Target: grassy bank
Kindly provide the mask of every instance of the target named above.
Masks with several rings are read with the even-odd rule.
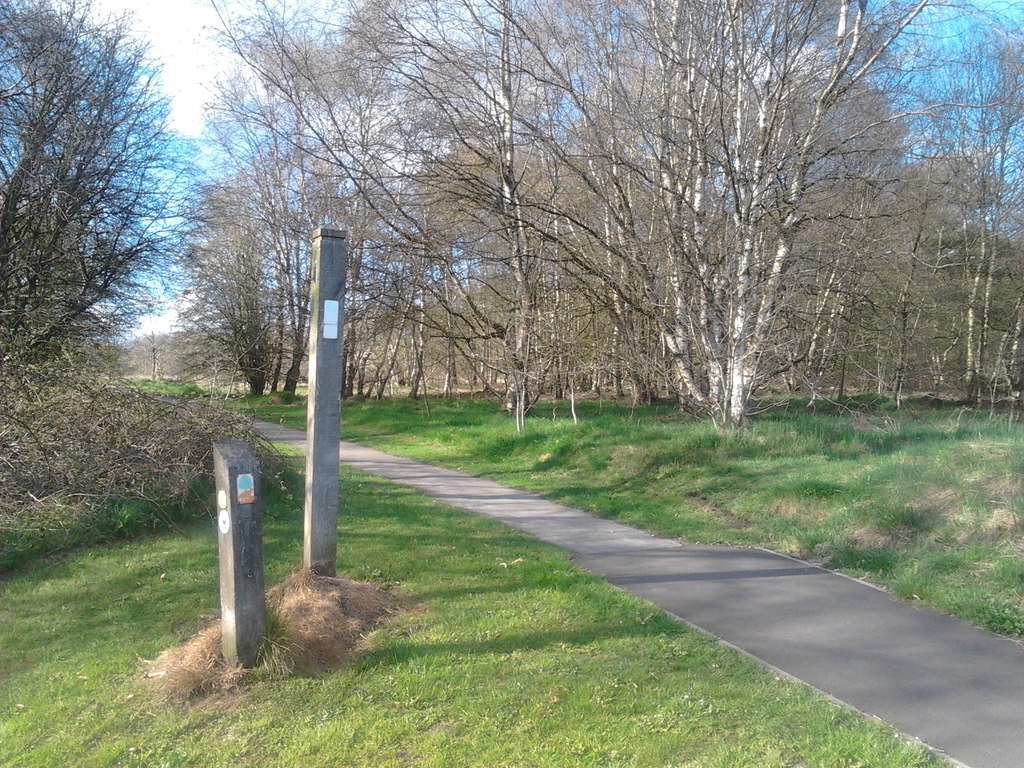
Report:
[[[920,406],[897,411],[882,405],[813,413],[802,407],[766,409],[744,433],[720,434],[708,422],[694,421],[670,407],[634,409],[613,404],[581,403],[579,424],[574,424],[565,405],[545,405],[520,436],[496,403],[479,400],[433,400],[426,403],[400,399],[347,405],[343,413],[344,437],[386,450],[478,474],[659,533],[693,541],[759,545],[803,557],[885,585],[901,598],[923,601],[989,629],[1011,635],[1024,635],[1024,500],[1019,483],[1024,475],[1024,432],[1012,418],[950,407]],[[245,407],[262,417],[304,427],[304,404],[273,404],[251,400]]]
[[[217,611],[215,543],[212,524],[85,553],[11,577],[0,585],[0,648],[0,764],[8,766],[99,765],[170,766],[264,765],[287,766],[688,766],[712,767],[937,766],[942,763],[878,725],[835,706],[663,616],[646,603],[624,595],[572,566],[564,555],[496,524],[455,512],[377,479],[346,472],[343,479],[348,508],[341,521],[339,568],[355,578],[390,585],[406,606],[405,612],[371,635],[369,653],[353,667],[315,679],[299,677],[265,682],[243,695],[213,703],[176,703],[163,700],[143,678],[146,661],[192,634],[201,617]],[[299,562],[301,545],[301,486],[295,480],[268,500],[266,534],[269,583],[282,579]]]

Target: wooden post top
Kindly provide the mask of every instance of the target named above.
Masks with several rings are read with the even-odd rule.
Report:
[[[314,240],[320,238],[347,239],[347,232],[343,230],[324,227],[319,227],[313,231],[312,237]]]

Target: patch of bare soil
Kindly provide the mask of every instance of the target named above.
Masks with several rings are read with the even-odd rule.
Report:
[[[687,492],[686,497],[690,504],[700,512],[719,517],[730,528],[738,530],[744,530],[750,527],[749,521],[743,519],[730,510],[717,504],[705,495],[697,491]]]
[[[153,664],[145,676],[154,680],[163,691],[173,698],[186,699],[238,691],[260,677],[282,677],[297,673],[314,675],[340,668],[364,650],[366,633],[396,609],[395,597],[377,586],[340,577],[322,577],[303,571],[292,575],[267,591],[268,631],[257,668],[250,670],[227,662],[221,651],[221,630],[219,620],[201,629],[185,644],[165,652]]]

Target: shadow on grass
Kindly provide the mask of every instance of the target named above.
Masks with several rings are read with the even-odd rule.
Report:
[[[369,670],[400,665],[423,658],[469,657],[494,655],[498,656],[542,650],[555,647],[562,649],[572,648],[581,649],[608,641],[649,637],[653,634],[650,625],[624,624],[611,626],[606,624],[595,624],[580,629],[543,632],[511,632],[503,635],[499,630],[495,630],[497,636],[479,640],[445,640],[434,643],[411,643],[391,644],[364,657],[363,666]]]
[[[187,633],[218,612],[218,572],[216,538],[212,523],[205,522],[178,533],[82,552],[59,563],[41,565],[12,577],[0,593],[8,627],[17,624],[16,636],[0,631],[4,647],[18,647],[18,654],[4,654],[3,675],[50,658],[74,658],[79,646],[112,643],[137,647],[143,656],[170,636]],[[357,579],[397,583],[416,601],[445,602],[491,595],[496,602],[529,588],[554,588],[572,592],[584,578],[574,576],[567,562],[560,577],[503,568],[500,563],[525,555],[533,559],[554,557],[524,535],[493,522],[466,517],[383,481],[349,477],[350,504],[356,512],[342,516],[339,538],[339,570]],[[265,519],[265,552],[269,585],[301,565],[302,509],[282,509],[277,501]],[[510,648],[545,642],[538,638],[514,642]]]

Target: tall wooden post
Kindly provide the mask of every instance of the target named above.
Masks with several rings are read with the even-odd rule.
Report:
[[[309,388],[307,412],[307,441],[303,568],[320,575],[331,576],[336,575],[340,428],[340,401],[342,385],[342,358],[346,265],[345,232],[319,227],[312,235],[312,308],[309,347]]]
[[[262,504],[259,461],[245,441],[227,440],[214,444],[214,466],[217,495],[222,647],[225,658],[230,662],[251,668],[256,664],[259,647],[263,640],[267,625],[262,534]]]

